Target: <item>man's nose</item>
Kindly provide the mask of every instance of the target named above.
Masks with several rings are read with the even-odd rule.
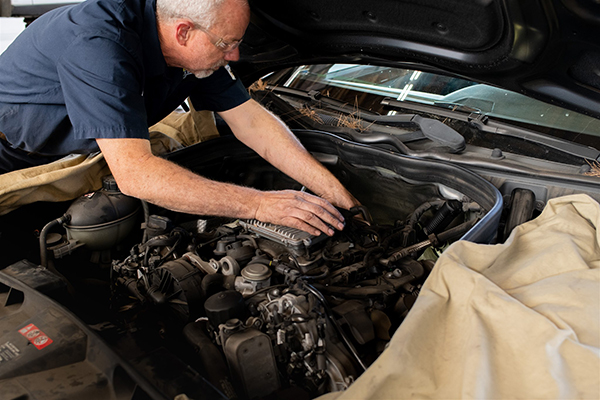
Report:
[[[239,48],[237,48],[235,49],[225,53],[224,55],[224,59],[227,61],[232,61],[234,62],[239,60]]]

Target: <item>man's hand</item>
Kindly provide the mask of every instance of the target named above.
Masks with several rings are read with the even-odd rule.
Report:
[[[318,236],[322,232],[330,236],[334,235],[334,231],[331,227],[341,230],[344,228],[344,218],[336,208],[327,201],[319,197],[303,192],[288,190],[283,191],[261,192],[260,201],[255,218],[261,221],[282,225],[299,229]]]
[[[344,209],[349,210],[354,207],[362,205],[349,191],[347,191],[344,187],[340,185],[335,186],[331,185],[326,189],[330,189],[330,193],[325,193],[321,194],[321,197],[337,207]]]

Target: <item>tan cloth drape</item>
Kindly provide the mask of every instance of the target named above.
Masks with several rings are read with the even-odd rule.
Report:
[[[409,314],[392,339],[388,348],[348,390],[321,396],[318,400],[399,399],[600,399],[600,225],[600,205],[585,194],[552,199],[539,217],[514,229],[506,243],[497,245],[483,245],[459,241],[450,246],[440,257]]]
[[[0,175],[0,215],[3,215],[23,205],[39,201],[48,201],[52,202],[65,201],[77,198],[81,195],[101,188],[103,176],[111,173],[102,155],[98,153],[90,155],[71,155],[48,164],[15,171]],[[196,111],[192,108],[191,112],[183,112],[175,111],[160,122],[150,128],[150,139],[153,153],[159,155],[202,141],[210,139],[218,136],[213,114],[207,111]]]
[[[190,103],[190,112],[181,112],[175,111],[169,115],[160,122],[150,127],[149,132],[159,132],[172,138],[185,147],[189,146],[195,143],[202,142],[219,136],[216,126],[213,113],[208,111],[196,111]]]

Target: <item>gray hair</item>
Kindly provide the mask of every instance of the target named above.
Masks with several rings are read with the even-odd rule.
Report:
[[[217,13],[220,8],[227,0],[157,0],[156,5],[157,11],[157,16],[159,20],[167,22],[183,18],[189,19],[193,22],[207,29],[212,26],[217,18]],[[242,4],[246,5],[248,0],[237,0]]]

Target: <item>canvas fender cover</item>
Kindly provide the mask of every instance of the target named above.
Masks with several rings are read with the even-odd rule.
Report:
[[[516,227],[504,244],[486,245],[461,241],[453,243],[440,257],[409,314],[392,339],[388,348],[347,391],[323,395],[319,400],[402,398],[406,399],[545,398],[600,399],[600,207],[598,203],[586,195],[572,195],[550,200],[540,217]]]

